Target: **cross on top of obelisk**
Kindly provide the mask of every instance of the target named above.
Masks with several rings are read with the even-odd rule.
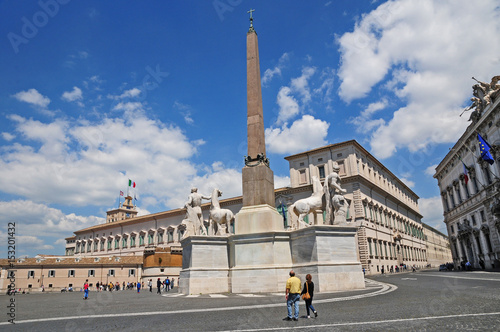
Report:
[[[252,13],[256,10],[253,9],[251,9],[248,11],[246,12],[250,14],[250,25],[249,32],[255,31],[253,27],[253,17]]]

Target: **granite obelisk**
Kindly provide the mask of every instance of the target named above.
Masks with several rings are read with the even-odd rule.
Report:
[[[258,39],[253,24],[252,10],[250,10],[250,26],[247,37],[247,132],[248,154],[245,158],[245,165],[242,171],[242,185],[243,207],[236,216],[235,229],[236,234],[254,233],[283,230],[283,220],[275,208],[274,181],[274,176],[266,156],[265,134],[262,99],[258,45]]]

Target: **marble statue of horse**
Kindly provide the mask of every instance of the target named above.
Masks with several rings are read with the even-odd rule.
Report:
[[[228,209],[220,209],[219,198],[223,193],[217,188],[213,190],[211,197],[211,203],[209,219],[210,221],[210,228],[212,228],[212,235],[229,235],[230,231],[230,226],[234,221],[234,215],[232,211]]]
[[[313,188],[313,193],[310,197],[299,200],[292,204],[291,209],[298,217],[298,229],[302,228],[310,226],[304,222],[303,218],[310,213],[323,208],[323,199],[324,191],[320,181],[316,176],[312,176]]]

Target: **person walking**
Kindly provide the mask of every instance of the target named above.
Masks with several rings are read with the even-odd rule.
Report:
[[[290,276],[286,283],[286,296],[288,315],[283,320],[289,321],[291,320],[298,321],[299,313],[299,304],[301,289],[301,282],[299,278],[295,276],[295,273],[292,269],[289,274]],[[292,304],[294,307],[295,314],[292,319]]]
[[[150,293],[151,291],[152,293],[152,279],[149,279],[148,284]]]
[[[306,281],[303,288],[301,293],[302,297],[305,301],[306,308],[307,312],[307,318],[310,318],[310,308],[317,318],[318,314],[314,307],[313,308],[312,303],[314,292],[314,283],[312,282],[312,278],[311,274],[307,274],[306,277]]]
[[[84,295],[83,299],[85,300],[88,299],[89,289],[88,279],[87,279],[84,284]]]
[[[160,278],[158,278],[157,283],[157,294],[160,294],[161,296],[161,291],[162,283]]]
[[[139,281],[137,284],[137,293],[140,293],[141,285],[141,284]]]

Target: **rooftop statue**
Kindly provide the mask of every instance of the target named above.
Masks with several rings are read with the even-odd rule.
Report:
[[[484,108],[491,103],[498,95],[500,91],[500,86],[497,81],[500,81],[500,75],[499,75],[492,78],[490,83],[482,82],[472,77],[478,84],[473,85],[473,93],[475,97],[480,98],[483,103]]]

